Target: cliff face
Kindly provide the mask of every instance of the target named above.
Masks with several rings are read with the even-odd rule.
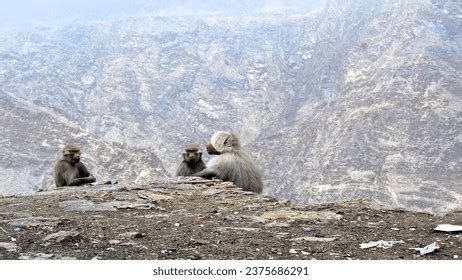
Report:
[[[323,64],[327,73],[319,78],[327,81],[317,90],[309,90],[315,94],[305,96],[307,102],[298,101],[299,107],[288,125],[277,133],[267,133],[256,142],[255,150],[260,151],[259,158],[263,160],[276,155],[285,155],[269,163],[269,170],[280,170],[268,172],[267,177],[277,187],[270,190],[273,195],[310,203],[331,201],[340,198],[366,197],[391,205],[439,212],[461,207],[462,196],[462,141],[462,117],[460,45],[461,41],[460,32],[456,31],[462,24],[458,15],[461,11],[461,5],[450,1],[426,3],[419,1],[382,1],[381,5],[369,0],[369,4],[358,1],[347,1],[343,4],[333,5],[325,10],[330,15],[321,26],[325,29],[317,51],[312,57],[327,57]],[[306,87],[319,86],[307,77]],[[329,59],[334,60],[328,67]],[[345,34],[353,35],[345,39]]]
[[[303,202],[324,202],[363,197],[394,206],[438,212],[460,209],[462,198],[462,123],[460,37],[462,8],[458,1],[366,1],[328,1],[325,7],[305,14],[278,15],[265,13],[251,16],[195,16],[176,17],[142,16],[102,22],[84,21],[59,28],[40,28],[0,34],[0,121],[6,132],[0,135],[0,174],[9,180],[0,182],[0,191],[4,193],[29,191],[49,184],[52,162],[60,144],[71,142],[80,144],[89,164],[99,177],[137,182],[173,174],[182,146],[187,143],[205,143],[215,130],[232,130],[239,134],[264,171],[267,194]]]
[[[228,182],[187,180],[181,177],[179,181],[165,181],[142,186],[126,185],[91,187],[72,187],[36,193],[30,196],[0,198],[0,259],[453,259],[462,249],[460,235],[432,231],[440,223],[462,224],[462,214],[458,212],[442,217],[391,209],[364,201],[343,202],[315,206],[297,205],[243,191]],[[442,248],[435,253],[422,256],[410,247],[422,247],[437,240]],[[361,249],[360,244],[380,240],[397,242],[389,249],[377,248]]]

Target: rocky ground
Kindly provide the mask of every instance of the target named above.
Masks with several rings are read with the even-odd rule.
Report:
[[[280,201],[240,190],[230,183],[217,181],[190,181],[181,178],[180,181],[160,182],[145,186],[124,186],[120,185],[96,187],[92,186],[67,188],[37,193],[31,196],[0,198],[0,259],[418,259],[462,259],[462,234],[438,232],[433,230],[438,224],[462,224],[462,212],[441,216],[390,209],[363,201],[355,201],[318,205],[293,205],[287,201]],[[379,240],[400,242],[387,249],[376,247],[361,249],[359,244]],[[434,253],[423,255],[409,248],[424,246],[439,241],[441,248]]]

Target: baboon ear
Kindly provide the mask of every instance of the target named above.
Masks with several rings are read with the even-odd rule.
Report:
[[[229,138],[227,137],[224,142],[224,145],[227,145],[229,141]]]

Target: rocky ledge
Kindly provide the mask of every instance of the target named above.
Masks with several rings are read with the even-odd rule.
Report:
[[[450,233],[433,231],[438,224],[462,224],[462,212],[456,212],[441,216],[391,209],[361,200],[319,205],[297,205],[244,191],[227,182],[198,180],[181,178],[177,181],[165,181],[143,186],[127,186],[117,185],[73,187],[41,192],[28,196],[0,198],[0,259],[456,259],[462,257],[462,234],[456,232]],[[410,248],[423,247],[436,241],[441,248],[432,253],[423,255]]]

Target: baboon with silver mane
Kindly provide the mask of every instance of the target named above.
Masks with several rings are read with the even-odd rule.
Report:
[[[247,152],[241,147],[239,139],[235,134],[222,131],[218,131],[213,135],[209,144],[207,144],[207,153],[217,155],[208,162],[205,169],[193,175],[209,179],[215,177],[224,181],[229,181],[233,182],[239,187],[246,191],[251,191],[257,193],[261,193],[263,188],[262,177],[260,171],[255,164]]]
[[[81,153],[79,148],[74,145],[65,145],[62,151],[62,154],[55,163],[54,168],[54,177],[55,183],[57,187],[68,186],[76,186],[95,182],[96,180],[94,176],[90,174],[90,173],[84,164],[80,160]]]

